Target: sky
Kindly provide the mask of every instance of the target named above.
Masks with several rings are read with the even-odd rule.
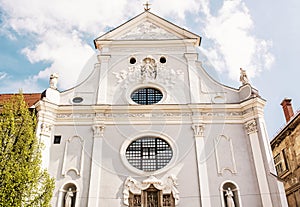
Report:
[[[236,88],[240,87],[239,76],[239,67],[246,70],[251,84],[267,102],[265,109],[265,118],[270,140],[285,123],[285,121],[280,104],[283,99],[287,97],[292,99],[293,106],[295,113],[300,107],[300,98],[298,94],[300,73],[297,67],[300,53],[300,44],[298,40],[300,36],[300,0],[279,1],[267,0],[262,1],[242,0],[184,0],[150,0],[151,12],[175,24],[201,36],[202,42],[199,48],[199,60],[206,60],[204,65],[207,69],[208,73],[223,84]],[[59,74],[58,90],[65,90],[74,86],[83,67],[96,52],[93,45],[93,40],[97,37],[129,20],[142,12],[145,1],[139,0],[116,0],[112,1],[100,0],[52,0],[51,2],[43,0],[0,0],[0,93],[17,93],[21,88],[24,93],[41,92],[47,88],[50,74],[55,72]]]

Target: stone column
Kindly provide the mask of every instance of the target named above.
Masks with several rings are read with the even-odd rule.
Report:
[[[260,194],[263,206],[264,207],[268,207],[273,206],[270,193],[265,166],[264,166],[262,150],[260,145],[256,121],[254,119],[249,121],[245,124],[245,128],[247,133],[249,137],[251,146],[253,159],[254,161],[254,165],[258,181],[259,191],[260,189]]]
[[[203,156],[205,156],[205,151],[204,130],[204,125],[200,124],[193,124],[192,127],[194,131],[194,135],[196,146],[196,151],[197,161],[198,171],[199,185],[201,204],[202,207],[211,207],[210,195],[209,186],[209,180],[208,176],[207,169],[206,161]]]
[[[99,198],[100,194],[100,189],[102,161],[102,149],[103,143],[104,125],[95,125],[93,126],[94,136],[93,145],[91,163],[91,170],[90,181],[89,190],[88,203],[88,207],[96,207],[100,206]]]

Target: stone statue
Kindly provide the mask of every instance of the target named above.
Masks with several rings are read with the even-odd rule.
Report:
[[[243,85],[250,83],[249,82],[246,72],[246,70],[243,70],[241,67],[240,69],[240,81],[242,84]]]
[[[145,57],[147,58],[143,59],[143,64],[141,68],[141,75],[142,79],[145,79],[146,77],[154,79],[156,79],[157,75],[157,66],[154,59],[150,57]]]
[[[58,74],[54,73],[50,75],[50,82],[49,80],[50,88],[51,88],[56,90],[57,88],[58,78]]]
[[[71,188],[70,187],[65,196],[65,207],[71,207],[72,205],[72,198],[74,195]]]
[[[226,195],[226,199],[227,207],[235,207],[235,204],[233,198],[233,193],[229,187],[227,191],[226,189],[225,197]]]

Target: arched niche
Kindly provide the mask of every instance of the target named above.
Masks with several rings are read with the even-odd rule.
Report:
[[[65,143],[65,148],[63,161],[62,170],[62,175],[65,176],[68,172],[69,171],[73,171],[75,172],[77,176],[81,176],[83,166],[84,154],[84,139],[81,137],[76,135],[74,136],[69,138]]]
[[[78,194],[79,190],[76,183],[72,181],[65,183],[60,189],[59,191],[57,207],[79,207]]]
[[[222,207],[242,207],[240,192],[238,185],[235,182],[231,181],[225,181],[221,184],[220,189],[220,195],[221,199]]]

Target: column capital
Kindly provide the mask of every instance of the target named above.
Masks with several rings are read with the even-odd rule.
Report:
[[[49,137],[51,136],[51,133],[53,126],[52,124],[44,123],[43,122],[40,126],[41,130],[40,135],[46,136]]]
[[[104,132],[105,126],[103,125],[93,125],[92,128],[94,132],[94,138],[103,138],[104,134]]]
[[[193,123],[192,128],[194,131],[194,135],[195,139],[197,137],[204,137],[204,125],[202,124],[194,124]]]
[[[255,119],[254,119],[252,120],[251,120],[245,123],[245,128],[248,135],[251,134],[255,133],[259,130],[257,130],[257,125]]]

